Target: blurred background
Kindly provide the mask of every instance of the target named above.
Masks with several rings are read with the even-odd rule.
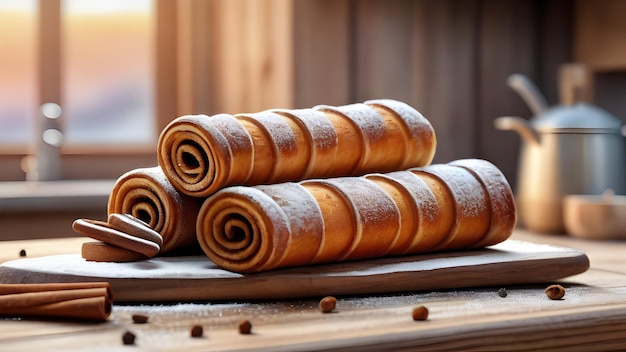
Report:
[[[613,0],[273,0],[0,0],[0,181],[45,180],[113,180],[130,169],[156,165],[156,142],[162,127],[179,115],[254,112],[270,108],[304,108],[319,104],[342,105],[374,98],[395,98],[416,107],[433,123],[439,141],[434,163],[469,157],[487,158],[501,168],[515,188],[520,138],[515,134],[494,129],[493,120],[500,115],[532,116],[528,106],[505,83],[511,73],[523,73],[536,83],[551,105],[558,102],[557,68],[565,62],[586,63],[593,75],[594,102],[626,122],[626,11],[626,1]]]

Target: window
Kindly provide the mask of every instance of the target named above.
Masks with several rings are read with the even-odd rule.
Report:
[[[308,9],[316,9],[315,18],[326,18],[326,5],[288,0],[258,1],[152,0],[0,0],[0,89],[0,181],[25,179],[29,171],[58,169],[58,179],[115,178],[132,168],[156,165],[156,145],[158,134],[175,117],[188,114],[254,111],[278,107],[291,108],[295,101],[339,102],[338,96],[347,96],[348,71],[338,66],[332,73],[340,72],[338,89],[329,90],[326,84],[304,90],[304,95],[296,97],[294,87],[297,72],[327,72],[308,54],[299,55],[293,44],[297,42],[308,44],[308,40],[293,41],[294,14],[308,15]],[[343,49],[341,57],[347,58],[346,32],[336,44],[334,29],[302,53],[326,52],[326,42]],[[347,18],[349,6],[339,5],[339,18]],[[302,31],[301,36],[316,32],[316,20],[309,20],[311,32]],[[59,118],[46,120],[45,115],[56,116],[59,112],[56,103],[61,109]],[[57,160],[50,168],[40,167],[49,160]],[[301,66],[302,58],[305,66],[295,71],[295,63]],[[40,180],[42,172],[30,172]],[[329,97],[328,101],[306,97]],[[51,108],[50,113],[42,111],[42,107]],[[43,140],[45,130],[49,143]],[[341,31],[350,29],[342,24]],[[311,50],[320,46],[325,50]],[[59,147],[52,145],[60,140]]]
[[[61,13],[62,63],[62,106],[65,119],[64,132],[66,143],[70,145],[123,143],[128,144],[155,144],[153,96],[154,57],[153,53],[154,27],[152,12],[152,2],[148,0],[63,0]]]
[[[63,109],[56,123],[63,137],[59,155],[64,159],[69,155],[85,154],[84,160],[95,163],[99,155],[108,154],[109,164],[112,154],[131,155],[132,162],[113,169],[107,177],[114,178],[139,159],[139,166],[152,163],[159,124],[156,111],[157,57],[157,0],[0,0],[0,181],[15,178],[15,168],[30,164],[13,162],[15,158],[36,154],[43,134],[42,107],[57,104]],[[86,167],[74,157],[71,161],[63,160],[64,166],[61,178],[80,178]]]
[[[5,148],[9,146],[23,145],[30,142],[34,132],[35,121],[34,117],[37,112],[37,104],[36,49],[35,41],[37,29],[36,4],[35,0],[0,0],[0,142]]]

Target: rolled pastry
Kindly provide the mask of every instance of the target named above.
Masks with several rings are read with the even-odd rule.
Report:
[[[510,237],[514,229],[517,222],[517,213],[509,210],[515,208],[515,200],[513,195],[509,190],[509,185],[504,175],[490,163],[484,160],[478,159],[462,159],[448,163],[451,165],[464,168],[473,174],[481,183],[483,189],[487,191],[491,210],[491,222],[489,231],[474,247],[480,247],[493,245],[503,241]]]
[[[255,185],[316,178],[358,175],[374,172],[387,172],[430,164],[436,147],[436,139],[432,124],[416,110],[403,102],[382,99],[338,107],[326,106],[317,106],[311,109],[269,110],[256,113],[230,115],[226,114],[182,116],[174,120],[164,128],[160,135],[157,150],[159,164],[172,184],[183,193],[199,197],[205,197],[228,185]]]
[[[196,244],[195,226],[199,209],[202,203],[201,199],[188,196],[175,189],[165,176],[160,167],[140,168],[129,171],[118,178],[110,194],[108,204],[108,214],[128,214],[144,222],[163,237],[163,242],[160,253],[164,253]]]
[[[448,164],[433,165],[388,173],[367,174],[363,176],[305,180],[300,182],[255,186],[235,186],[224,188],[205,200],[198,215],[197,230],[198,241],[202,249],[213,262],[226,269],[238,272],[256,272],[285,267],[436,251],[480,247],[504,241],[510,236],[515,226],[517,217],[511,189],[506,179],[494,165],[484,160],[467,159]]]

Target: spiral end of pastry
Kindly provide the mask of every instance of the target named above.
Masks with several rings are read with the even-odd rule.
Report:
[[[281,255],[276,252],[285,247],[285,243],[289,236],[289,228],[279,208],[271,198],[262,192],[253,188],[245,188],[236,186],[224,189],[216,193],[205,202],[200,210],[196,230],[198,242],[205,253],[217,266],[236,272],[256,272],[274,268],[277,260]]]
[[[195,116],[183,116],[174,120],[164,128],[159,137],[157,149],[158,162],[173,185],[183,193],[197,197],[208,196],[224,185],[226,182],[230,160],[230,154],[228,142],[220,132],[212,123],[208,116],[197,115]]]
[[[142,168],[129,171],[118,178],[110,194],[107,207],[108,214],[128,214],[142,221],[163,237],[162,253],[178,248],[193,244],[195,240],[193,236],[195,228],[189,226],[190,223],[195,223],[195,218],[200,204],[191,199],[183,199],[184,195],[179,193],[169,182],[159,167]]]

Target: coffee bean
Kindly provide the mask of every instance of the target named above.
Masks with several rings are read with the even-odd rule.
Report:
[[[191,328],[190,332],[190,336],[193,337],[202,337],[203,335],[203,327],[200,325],[195,325]]]
[[[132,317],[133,323],[138,324],[143,324],[147,323],[149,318],[147,315],[139,314],[133,314]]]
[[[320,300],[319,305],[319,310],[324,313],[329,313],[333,311],[336,307],[337,302],[336,298],[331,296],[328,296]]]
[[[126,331],[122,336],[122,341],[124,345],[133,345],[135,341],[135,337],[136,337],[132,332]]]

